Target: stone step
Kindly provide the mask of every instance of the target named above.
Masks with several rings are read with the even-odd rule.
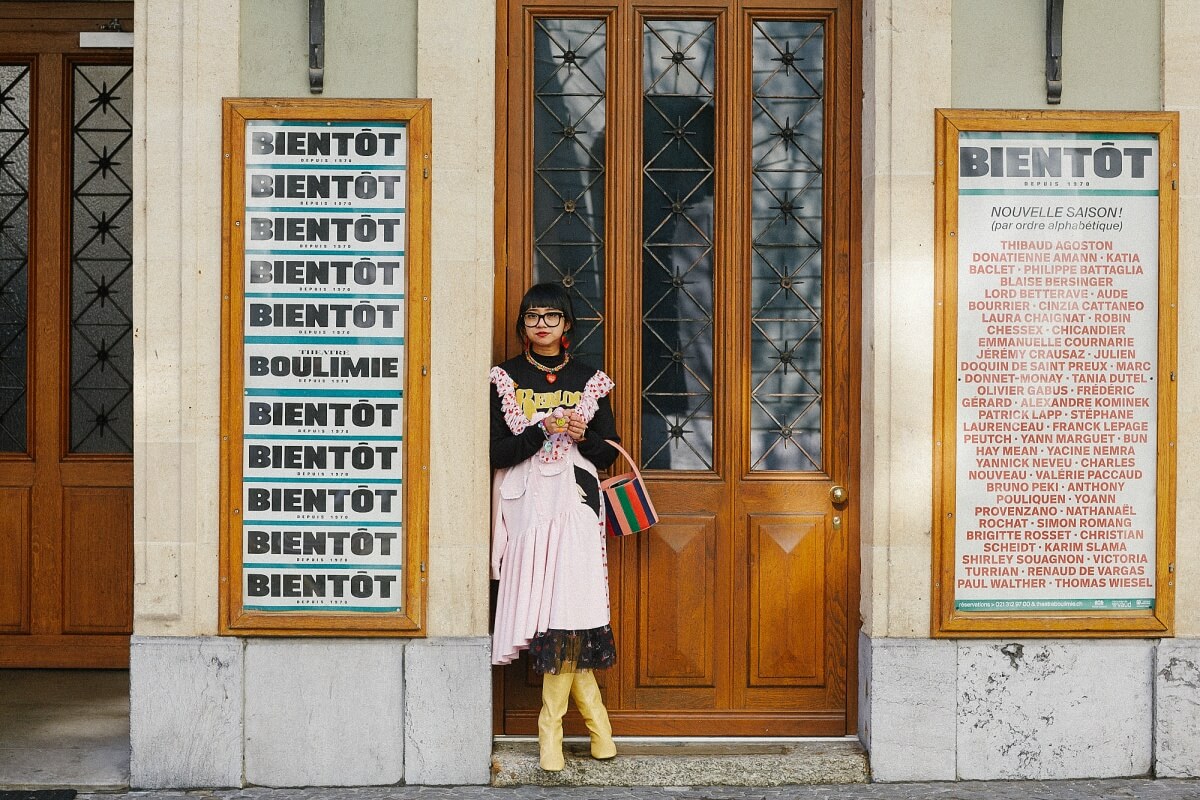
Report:
[[[863,783],[868,781],[868,756],[856,738],[822,739],[677,740],[636,737],[617,737],[618,757],[604,762],[590,758],[587,737],[569,737],[564,741],[565,769],[556,773],[540,770],[536,737],[499,737],[494,742],[492,760],[492,786],[737,786],[766,787],[805,784]]]

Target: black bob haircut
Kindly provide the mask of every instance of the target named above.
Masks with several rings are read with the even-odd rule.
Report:
[[[571,300],[567,291],[560,283],[545,282],[532,285],[522,298],[515,325],[515,330],[519,341],[525,341],[524,314],[531,308],[550,308],[562,311],[566,325],[565,331],[573,330],[575,323],[575,319]]]

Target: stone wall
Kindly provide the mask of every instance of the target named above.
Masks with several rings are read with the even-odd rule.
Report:
[[[221,98],[246,92],[302,95],[307,61],[289,62],[307,48],[306,3],[283,0],[251,6],[235,0],[139,0],[136,6],[135,113],[135,631],[131,659],[131,780],[135,787],[429,783],[483,783],[489,778],[492,714],[488,638],[488,431],[486,376],[491,357],[495,4],[462,0],[396,3],[386,25],[373,25],[379,14],[338,14],[367,4],[329,3],[329,79],[324,97],[419,93],[434,100],[431,424],[428,639],[218,638],[221,255]],[[413,67],[390,74],[367,71],[369,56],[382,41]],[[381,27],[413,32],[381,40]],[[358,82],[345,83],[347,65],[360,72]],[[281,68],[297,81],[272,84]]]
[[[869,639],[861,639],[860,735],[869,749],[872,776],[875,781],[1105,778],[1126,776],[1199,777],[1200,769],[1200,647],[1194,640],[969,640]]]

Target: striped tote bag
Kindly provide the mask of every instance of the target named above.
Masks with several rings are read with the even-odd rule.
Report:
[[[605,440],[626,459],[632,470],[604,480],[600,485],[601,494],[604,500],[607,530],[610,535],[623,536],[646,530],[658,521],[658,516],[637,466],[627,452],[614,440]]]

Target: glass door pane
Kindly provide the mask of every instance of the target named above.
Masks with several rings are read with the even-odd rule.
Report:
[[[132,68],[124,65],[77,65],[73,68],[71,266],[70,452],[131,453],[133,440],[132,231]]]
[[[716,77],[716,23],[711,20],[665,20],[644,22],[642,37],[642,409],[641,461],[645,469],[712,470],[714,461],[713,328]]]
[[[24,453],[28,446],[27,422],[28,328],[29,294],[28,251],[30,124],[30,69],[28,65],[0,65],[0,452]]]
[[[751,385],[751,421],[750,462],[752,470],[820,471],[823,467],[824,278],[822,253],[824,125],[824,28],[821,22],[758,20],[752,29],[752,125],[751,202],[752,295],[750,299]]]
[[[571,294],[577,325],[571,336],[571,351],[597,366],[604,364],[605,219],[606,63],[606,24],[604,20],[536,18],[534,25],[533,158],[533,281],[561,283]]]

